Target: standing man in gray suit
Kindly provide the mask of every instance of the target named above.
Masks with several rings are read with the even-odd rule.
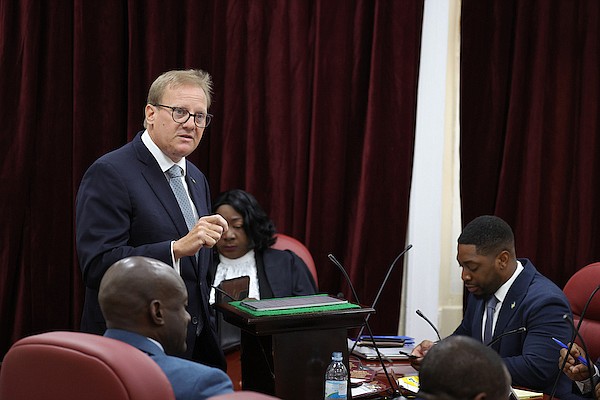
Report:
[[[91,165],[83,177],[76,199],[76,234],[79,262],[86,288],[85,301],[81,327],[84,332],[102,334],[106,327],[97,299],[101,279],[112,264],[125,257],[144,256],[159,260],[173,267],[183,279],[188,290],[189,302],[187,309],[191,317],[187,337],[187,350],[184,357],[226,370],[226,362],[217,340],[208,304],[207,272],[212,260],[212,248],[228,228],[226,221],[220,215],[210,215],[210,194],[207,180],[200,170],[186,159],[197,147],[212,117],[208,112],[211,96],[211,76],[202,70],[168,71],[158,77],[150,87],[145,112],[144,131],[138,133],[133,140],[122,147],[101,157]]]
[[[233,391],[232,384],[227,375],[219,369],[173,356],[184,352],[186,348],[186,334],[190,316],[185,308],[188,296],[184,282],[174,269],[164,263],[150,258],[137,256],[123,259],[111,266],[105,274],[99,289],[99,302],[107,323],[108,328],[104,336],[125,342],[148,354],[161,368],[171,383],[177,400],[190,399],[198,400]]]

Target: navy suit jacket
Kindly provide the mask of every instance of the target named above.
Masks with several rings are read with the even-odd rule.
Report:
[[[502,357],[512,377],[512,384],[549,393],[559,372],[558,363],[560,347],[553,341],[552,336],[566,343],[570,340],[571,327],[562,316],[571,314],[568,302],[563,292],[551,281],[539,273],[529,259],[519,259],[524,269],[511,286],[499,312],[492,340],[504,332],[524,327],[528,330],[524,333],[519,333],[505,336],[492,346]],[[453,334],[470,336],[481,341],[482,321],[485,305],[485,299],[469,294],[467,301],[467,307],[462,323]],[[566,376],[560,372],[561,377],[555,395],[562,400],[571,396],[571,384]]]
[[[142,141],[140,131],[131,142],[95,161],[86,172],[79,187],[76,204],[76,228],[77,250],[86,290],[81,329],[86,332],[102,334],[106,328],[97,298],[100,282],[107,269],[118,260],[130,256],[145,256],[160,260],[172,266],[171,242],[185,236],[188,231],[183,215],[167,180],[158,163]],[[188,291],[188,309],[193,321],[188,328],[187,350],[185,356],[215,366],[225,368],[224,356],[218,345],[208,304],[207,272],[212,260],[212,249],[201,248],[197,262],[195,257],[184,257],[180,259],[181,274]],[[200,216],[208,215],[210,210],[210,194],[207,180],[200,170],[188,161],[186,179],[192,200]],[[196,336],[200,337],[201,346],[195,350]]]
[[[109,329],[105,332],[104,336],[118,340],[129,344],[148,354],[161,368],[170,382],[177,400],[190,400],[194,399],[199,400],[225,393],[229,393],[233,391],[232,383],[228,376],[221,370],[198,363],[173,356],[166,355],[162,349],[147,338],[136,333],[118,329]]]

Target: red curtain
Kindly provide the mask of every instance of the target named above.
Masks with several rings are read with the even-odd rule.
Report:
[[[198,150],[190,158],[208,175],[213,195],[236,186],[254,193],[281,231],[306,242],[316,260],[322,292],[351,294],[340,273],[326,258],[330,251],[345,263],[364,305],[371,303],[391,261],[404,246],[408,211],[423,0],[370,0],[258,1],[226,0],[201,1],[52,2],[0,0],[0,119],[3,123],[2,139],[0,262],[0,356],[21,336],[54,329],[78,329],[83,291],[74,243],[74,198],[83,173],[97,157],[126,143],[142,128],[143,110],[148,87],[158,74],[173,68],[202,68],[214,75],[215,95],[211,112],[216,116]],[[370,319],[374,329],[382,333],[395,332],[399,317],[401,268],[397,268],[380,300],[379,315]]]
[[[507,220],[515,230],[518,256],[530,258],[540,271],[562,287],[573,273],[588,263],[600,260],[600,210],[594,200],[600,197],[600,158],[596,155],[600,145],[600,3],[595,0],[581,1],[528,1],[508,0],[496,1],[462,0],[461,123],[461,184],[464,223],[481,214],[495,214]]]

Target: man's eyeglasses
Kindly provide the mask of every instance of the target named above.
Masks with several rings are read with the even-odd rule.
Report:
[[[183,108],[179,107],[174,107],[161,104],[150,104],[154,106],[167,108],[172,110],[172,119],[177,123],[186,123],[190,117],[194,116],[194,122],[197,127],[203,128],[208,127],[210,123],[212,118],[212,114],[198,113],[194,114]]]

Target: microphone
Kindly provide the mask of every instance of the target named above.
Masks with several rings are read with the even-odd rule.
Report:
[[[588,373],[592,388],[596,388],[600,380],[600,376],[598,376],[596,372],[596,368],[594,367],[593,372],[590,366],[594,366],[590,357],[586,344],[583,337],[581,336],[579,332],[582,320],[588,305],[593,297],[600,288],[599,285],[593,292],[590,297],[583,310],[576,330],[576,334],[579,338],[586,355],[585,359],[587,363]],[[567,314],[562,317],[568,320],[572,329],[575,328],[572,318]],[[569,354],[575,340],[575,336],[574,334],[566,354]],[[565,364],[567,358],[565,356]]]
[[[579,321],[576,328],[571,317],[567,314],[563,314],[563,319],[566,319],[569,323],[573,333],[567,351],[567,355],[569,355],[577,337],[580,339],[583,348],[586,354],[586,360],[588,364],[588,372],[593,388],[596,386],[598,378],[595,373],[595,370],[593,376],[590,369],[591,362],[584,339],[579,332],[587,309],[593,298],[600,289],[600,285],[598,285],[592,292],[585,304],[580,316]],[[568,358],[566,356],[560,367],[558,376],[556,377],[551,394],[550,399],[551,400],[555,397],[554,396],[560,376],[560,372],[564,369]]]
[[[571,342],[572,343],[579,334],[579,331],[583,321],[584,317],[584,316],[591,301],[600,288],[600,285],[598,285],[591,294],[583,308],[578,324],[575,330],[574,331]],[[583,338],[579,336],[582,341],[583,343]],[[571,321],[571,323],[574,327],[573,321]]]
[[[589,356],[586,344],[583,338],[579,333],[579,329],[575,327],[573,319],[567,314],[563,314],[563,319],[566,319],[569,323],[572,330],[575,334],[572,338],[569,347],[568,346],[567,351],[570,355],[570,352],[576,339],[576,337],[579,337],[580,341],[581,341],[582,347],[586,354],[586,358],[585,360],[587,364],[587,366],[591,365]],[[588,368],[588,372],[591,374],[591,370],[590,372]]]
[[[526,327],[519,327],[519,328],[504,332],[492,340],[485,346],[490,347],[496,343],[502,338],[505,336],[526,332]]]
[[[219,287],[217,286],[211,285],[212,288],[224,295],[228,297],[234,301],[236,301],[238,300],[231,295]]]
[[[441,341],[441,337],[439,331],[433,323],[418,309],[416,311],[417,315],[418,315],[426,321],[433,329],[436,333],[439,341]]]
[[[331,252],[328,256],[328,257],[340,270],[348,283],[356,302],[360,304],[360,301],[356,292],[351,282],[350,278],[344,268],[341,264],[335,257]],[[339,298],[339,293],[338,296]]]
[[[410,243],[393,261],[389,268],[383,281],[379,288],[374,300],[371,306],[371,308],[375,309],[375,307],[391,273],[393,271],[394,267],[399,259],[409,250],[413,247]],[[360,330],[357,336],[357,339],[361,337],[365,327],[365,325],[363,325]],[[365,320],[365,324],[370,319],[371,314],[368,314]],[[358,340],[356,340],[351,350],[352,352],[357,344]],[[357,295],[352,288],[354,297],[358,300]],[[344,270],[345,275],[347,275]]]
[[[597,382],[594,382],[594,377],[589,368],[591,364],[588,350],[584,339],[579,332],[584,319],[585,314],[589,305],[596,294],[600,289],[600,285],[598,285],[592,292],[585,304],[582,310],[579,321],[575,329],[573,321],[569,315],[566,314],[562,317],[568,320],[573,330],[573,334],[569,348],[567,353],[570,353],[572,346],[578,336],[583,348],[586,354],[586,358],[588,363],[588,370],[593,386],[591,387],[595,387]]]
[[[370,315],[369,313],[365,318],[364,324],[361,329],[357,339],[362,335],[365,326],[366,326],[371,340],[379,361],[392,391],[392,398],[402,397],[402,393],[399,389],[397,382],[391,378],[384,363],[383,358],[376,343],[372,330],[368,322]],[[328,257],[336,266],[341,271],[347,282],[357,303],[361,303],[349,276],[344,268],[331,252]],[[410,244],[397,256],[388,270],[388,272],[378,292],[371,308],[373,309],[389,276],[397,260],[413,246]],[[352,353],[358,342],[358,340],[356,340],[350,351]]]
[[[574,344],[576,337],[579,337],[582,346],[586,354],[586,358],[585,359],[587,363],[588,368],[588,372],[592,380],[596,377],[592,372],[589,368],[590,365],[593,365],[590,358],[586,343],[585,343],[584,339],[579,332],[579,328],[583,319],[584,310],[581,315],[581,318],[578,324],[577,328],[575,328],[573,320],[568,314],[563,314],[563,319],[567,319],[570,325],[571,329],[573,329],[575,333],[572,338],[570,345],[568,349],[569,354]],[[590,297],[590,301],[598,289],[600,289],[600,285],[592,294]],[[592,381],[592,386],[595,388],[597,382]]]
[[[595,370],[593,377],[589,366],[591,361],[588,354],[587,347],[583,339],[579,333],[579,330],[575,326],[572,319],[568,314],[564,314],[562,318],[568,321],[572,331],[574,333],[568,347],[564,346],[567,350],[567,354],[559,367],[558,374],[554,382],[550,396],[550,400],[554,399],[555,392],[557,388],[558,381],[565,366],[569,355],[574,344],[576,337],[580,338],[583,348],[586,354],[586,358],[585,361],[587,362],[589,378],[592,383],[592,388],[595,388],[596,384],[597,377],[595,374]],[[589,297],[593,297],[594,293]],[[553,338],[555,341],[557,340]]]

